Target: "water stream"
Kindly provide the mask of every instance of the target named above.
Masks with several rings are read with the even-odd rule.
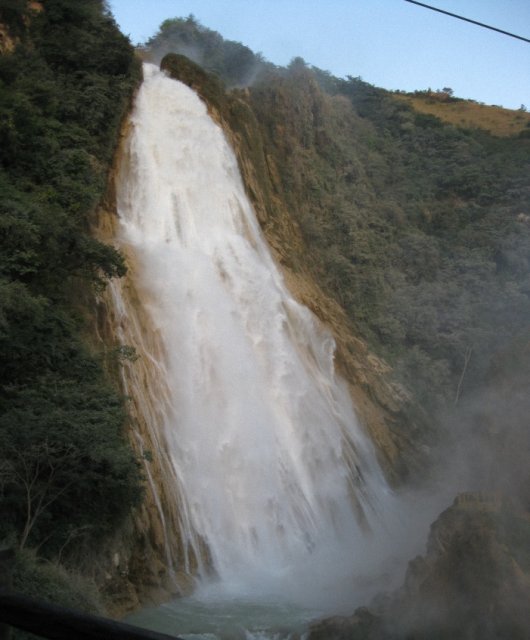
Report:
[[[267,247],[240,178],[237,161],[220,128],[211,120],[203,103],[188,87],[163,75],[154,65],[144,66],[144,82],[137,97],[117,188],[119,222],[116,241],[129,258],[131,286],[113,288],[122,341],[135,346],[150,374],[130,374],[126,384],[152,431],[149,444],[153,456],[165,461],[161,478],[148,477],[153,486],[162,483],[165,496],[156,499],[168,548],[168,561],[178,570],[189,572],[192,555],[199,585],[193,597],[143,614],[144,623],[153,626],[153,614],[166,632],[183,633],[187,617],[206,607],[210,618],[229,616],[234,606],[242,619],[238,628],[255,629],[249,637],[280,637],[268,621],[274,610],[279,625],[292,628],[322,612],[350,610],[356,595],[370,593],[372,578],[388,570],[391,521],[399,508],[378,467],[372,445],[356,418],[347,386],[334,372],[334,342],[328,330],[289,293]],[[202,633],[232,638],[219,621],[218,633],[206,625]],[[164,513],[170,503],[176,515]]]

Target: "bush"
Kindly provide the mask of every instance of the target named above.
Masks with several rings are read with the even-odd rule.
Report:
[[[18,593],[40,599],[85,613],[102,614],[104,609],[99,597],[96,586],[90,581],[77,574],[68,572],[64,567],[38,558],[35,553],[28,551],[17,553],[13,575],[13,589]],[[40,637],[18,629],[13,629],[12,640],[35,640]]]

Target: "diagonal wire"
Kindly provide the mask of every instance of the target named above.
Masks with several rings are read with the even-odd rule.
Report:
[[[529,43],[530,43],[530,39],[526,38],[498,28],[473,20],[450,12],[419,2],[415,0],[405,0],[405,1],[428,9],[453,17],[497,32],[523,41]]]

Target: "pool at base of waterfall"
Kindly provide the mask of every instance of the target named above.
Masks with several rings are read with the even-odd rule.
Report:
[[[177,636],[183,640],[300,640],[312,621],[324,615],[322,611],[306,609],[296,605],[265,600],[236,599],[211,596],[195,596],[175,600],[157,607],[144,609],[129,616],[126,621],[131,624],[159,632]]]

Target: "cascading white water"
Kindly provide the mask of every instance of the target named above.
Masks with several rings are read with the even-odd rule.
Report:
[[[153,429],[161,430],[155,441],[164,441],[172,469],[171,482],[179,483],[180,538],[192,548],[200,537],[207,545],[220,590],[230,594],[273,594],[300,600],[322,599],[333,585],[340,590],[353,589],[354,576],[364,571],[381,527],[380,512],[392,510],[393,498],[376,463],[373,448],[357,422],[348,389],[334,373],[334,341],[310,311],[292,299],[270,255],[246,195],[235,158],[220,128],[209,118],[205,106],[188,87],[167,77],[151,65],[144,65],[145,79],[137,98],[117,191],[119,221],[118,242],[134,264],[131,276],[161,351],[158,355],[141,348],[163,373],[164,389],[152,382],[148,392],[151,403],[160,404]]]

